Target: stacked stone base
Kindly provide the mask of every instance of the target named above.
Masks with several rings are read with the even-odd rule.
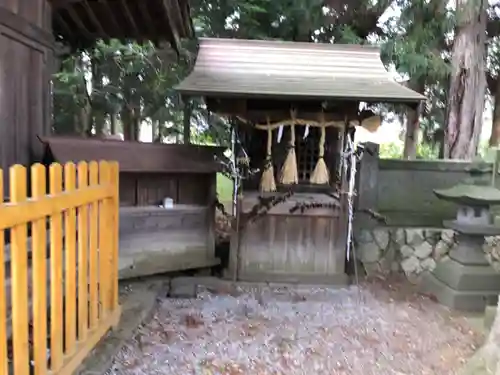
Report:
[[[440,303],[455,310],[475,312],[481,312],[485,310],[486,306],[496,304],[498,299],[498,292],[476,291],[470,291],[458,290],[451,287],[437,278],[432,272],[423,276],[420,286],[421,290],[426,293],[433,295],[438,301]]]
[[[434,270],[424,275],[421,285],[422,290],[432,294],[443,304],[454,309],[466,311],[483,311],[487,305],[496,303],[500,287],[500,274],[495,271],[488,261],[483,250],[484,238],[459,235],[457,243],[449,253],[448,259],[439,262]]]
[[[438,228],[381,228],[360,231],[355,237],[357,256],[363,265],[365,271],[367,275],[378,274],[403,273],[411,283],[418,284],[422,291],[434,296],[443,304],[457,310],[474,311],[484,311],[485,305],[496,304],[500,290],[500,237],[488,237],[485,242],[481,237],[473,240],[458,235],[451,230]]]

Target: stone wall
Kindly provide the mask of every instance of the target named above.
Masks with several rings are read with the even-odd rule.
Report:
[[[433,270],[437,262],[447,256],[455,241],[454,231],[438,228],[400,228],[380,227],[373,229],[361,229],[355,237],[356,255],[361,262],[368,275],[400,272],[404,273],[411,282],[418,282],[420,274],[426,270]]]
[[[370,215],[363,212],[367,210],[372,210],[384,217],[385,225],[396,228],[407,227],[441,227],[443,221],[455,218],[457,208],[455,204],[438,199],[434,193],[434,189],[442,189],[451,187],[469,177],[470,162],[445,160],[395,160],[379,159],[377,145],[369,143],[365,145],[371,152],[365,152],[358,168],[357,205],[355,224],[359,228],[365,228],[380,225],[380,223],[374,223]],[[488,181],[491,177],[490,171],[481,177]],[[500,179],[497,179],[499,187],[500,189]]]

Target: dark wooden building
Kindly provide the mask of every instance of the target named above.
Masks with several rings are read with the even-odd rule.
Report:
[[[247,223],[231,239],[231,274],[242,280],[300,282],[341,282],[345,280],[347,204],[346,191],[347,175],[339,166],[348,135],[352,138],[356,125],[370,125],[370,118],[380,118],[370,111],[360,111],[360,104],[364,102],[368,105],[382,102],[403,103],[416,106],[424,97],[394,81],[381,63],[378,47],[250,40],[202,39],[194,70],[177,88],[184,96],[203,96],[210,111],[241,118],[236,130],[241,145],[246,151],[251,169],[258,168],[261,172],[244,181],[240,197],[239,212],[243,222],[265,201],[284,199],[279,203],[271,206],[267,214]],[[321,163],[323,174],[314,172]],[[267,191],[263,191],[264,180],[268,181]],[[268,174],[263,179],[262,170]]]
[[[178,0],[98,0],[0,0],[0,166],[6,179],[8,167],[17,163],[28,165],[32,162],[40,160],[42,153],[42,147],[36,136],[44,136],[50,134],[51,122],[51,100],[50,79],[56,65],[55,60],[59,52],[59,48],[64,45],[73,49],[90,46],[99,38],[107,39],[111,38],[162,41],[170,42],[177,49],[179,39],[192,36],[193,31],[189,15],[188,1]]]

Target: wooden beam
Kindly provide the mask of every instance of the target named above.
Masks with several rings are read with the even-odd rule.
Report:
[[[120,0],[120,2],[127,18],[130,23],[132,26],[134,33],[138,39],[139,37],[140,39],[140,32],[134,19],[127,5],[125,0]]]
[[[52,11],[60,9],[58,8],[63,8],[68,6],[69,5],[77,3],[78,3],[82,0],[48,0],[52,7]]]
[[[87,28],[83,23],[73,7],[68,7],[67,10],[70,17],[75,24],[80,28],[82,32],[88,38],[93,40],[93,36]]]
[[[249,100],[234,98],[215,99],[207,97],[205,101],[209,110],[221,114],[230,115],[230,114],[244,118],[252,122],[265,123],[267,116],[272,121],[277,121],[290,118],[290,108],[296,108],[300,118],[317,120],[320,112],[323,111],[327,121],[342,121],[346,115],[350,118],[357,118],[359,114],[357,103],[339,103],[335,106],[330,108],[322,109],[321,103],[317,101],[298,101],[294,102],[286,101],[254,100]]]
[[[179,35],[183,35],[185,37],[192,37],[192,31],[193,33],[191,19],[189,12],[189,2],[181,0],[168,0],[174,5],[170,8],[174,10],[174,14],[178,14],[177,21],[176,30],[178,31]],[[180,4],[188,4],[184,6]]]
[[[172,12],[172,8],[170,2],[172,0],[162,0],[163,6],[168,23],[168,28],[169,28],[171,32],[173,48],[178,52],[178,51],[180,44],[180,39],[178,30],[173,18]]]
[[[115,35],[117,36],[121,34],[121,29],[115,17],[114,13],[109,5],[109,2],[106,0],[99,0],[99,3],[103,6],[101,7],[105,8],[108,14],[110,20],[112,21],[114,30],[115,30]]]
[[[83,4],[89,17],[91,20],[95,25],[100,34],[100,36],[104,39],[110,39],[106,32],[105,33],[104,29],[94,13],[93,9],[92,8],[86,0],[83,0]]]
[[[152,19],[148,11],[148,7],[146,5],[144,1],[139,1],[139,8],[146,22],[146,26],[151,35],[151,38],[158,34],[155,31],[154,24]]]
[[[183,35],[186,37],[192,38],[194,35],[194,29],[190,13],[190,6],[188,1],[185,1],[185,6],[180,8],[181,16],[181,20],[185,28]]]
[[[64,17],[59,13],[61,12],[54,12],[54,15],[56,22],[60,24],[70,38],[74,37],[74,34],[72,29],[71,28],[64,19]]]

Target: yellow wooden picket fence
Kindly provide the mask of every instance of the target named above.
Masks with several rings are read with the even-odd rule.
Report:
[[[17,164],[9,169],[9,202],[3,203],[2,197],[6,195],[0,169],[0,374],[27,375],[32,371],[36,375],[67,375],[72,374],[107,331],[118,323],[120,316],[118,296],[118,164],[114,162],[94,162],[62,165],[56,163],[47,168],[40,164],[32,165],[30,172],[31,195],[27,192],[28,180],[28,169]],[[4,266],[10,246],[10,280]],[[5,231],[10,229],[10,245],[5,245]],[[29,229],[32,241],[27,241]]]

